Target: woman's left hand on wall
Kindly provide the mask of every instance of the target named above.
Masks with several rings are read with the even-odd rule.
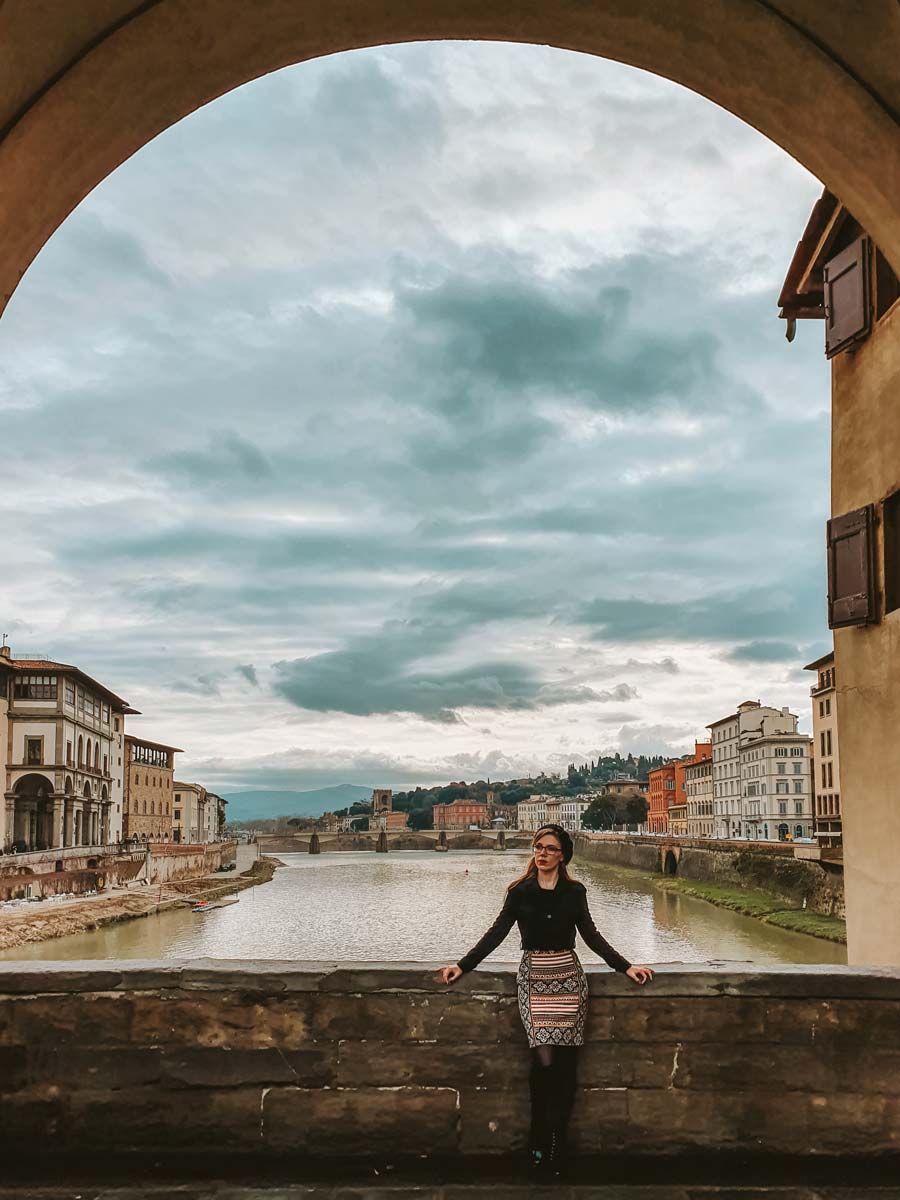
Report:
[[[633,965],[627,970],[626,975],[635,982],[642,985],[647,982],[652,981],[653,977],[653,971],[649,966]]]

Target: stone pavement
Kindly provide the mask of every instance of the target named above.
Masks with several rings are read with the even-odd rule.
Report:
[[[539,1197],[557,1200],[900,1200],[900,1169],[896,1160],[783,1160],[766,1167],[730,1158],[636,1160],[623,1158],[585,1159],[573,1164],[573,1178],[565,1182],[550,1180],[537,1184],[520,1160],[498,1156],[476,1161],[408,1162],[394,1167],[372,1163],[334,1163],[328,1168],[276,1163],[263,1158],[188,1164],[179,1177],[168,1177],[156,1162],[141,1159],[57,1167],[53,1177],[26,1169],[14,1179],[8,1163],[0,1165],[0,1200],[368,1200],[534,1200]]]

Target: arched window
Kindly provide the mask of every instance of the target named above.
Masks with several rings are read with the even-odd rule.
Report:
[[[77,764],[80,769],[83,764],[83,737],[79,735],[77,746]]]
[[[155,801],[151,801],[150,804],[150,813],[151,815],[155,815]]]
[[[802,825],[795,825],[794,834],[795,838],[803,838],[803,829]]]
[[[100,746],[98,741],[94,747],[94,769],[99,772],[100,766]]]
[[[90,738],[88,738],[86,744],[86,750],[85,765],[88,770],[90,770],[92,765],[92,743]]]
[[[147,803],[146,798],[143,802],[143,815],[147,815]]]

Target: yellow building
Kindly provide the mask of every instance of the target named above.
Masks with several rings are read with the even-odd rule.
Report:
[[[125,840],[154,841],[173,841],[173,802],[174,756],[182,750],[126,734],[125,741],[123,836]]]
[[[841,794],[837,713],[837,696],[834,653],[832,652],[810,664],[804,669],[817,672],[817,681],[811,688],[814,767],[813,783],[815,802],[815,836],[823,847],[837,847],[842,845]]]

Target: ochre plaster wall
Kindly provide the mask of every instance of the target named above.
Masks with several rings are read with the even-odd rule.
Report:
[[[872,626],[835,631],[836,698],[840,744],[844,852],[848,917],[848,958],[851,963],[900,965],[900,611],[893,612]],[[856,352],[840,354],[833,361],[832,512],[837,515],[880,500],[900,487],[900,305],[895,305]],[[882,563],[879,528],[877,563]]]

